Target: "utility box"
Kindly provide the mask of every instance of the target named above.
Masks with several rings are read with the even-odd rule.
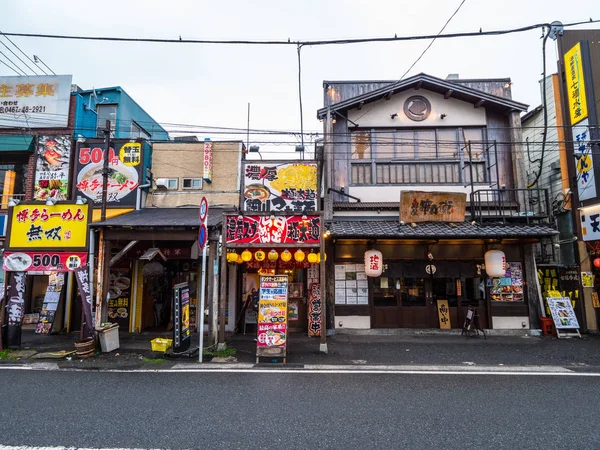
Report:
[[[96,331],[98,334],[102,353],[107,353],[115,350],[119,348],[119,325],[116,323],[114,323],[101,328],[97,328]]]

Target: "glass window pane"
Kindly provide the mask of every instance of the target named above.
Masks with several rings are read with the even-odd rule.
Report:
[[[407,159],[411,160],[415,158],[415,151],[414,131],[397,131],[396,134],[396,158],[401,159]]]
[[[396,156],[395,150],[394,137],[395,133],[391,131],[376,131],[373,138],[375,145],[375,159],[394,159]]]
[[[451,129],[449,130],[438,130],[438,157],[441,159],[459,159],[459,148],[457,140],[457,129]]]
[[[400,292],[402,305],[403,307],[426,306],[425,287],[424,278],[402,278]]]
[[[117,105],[97,105],[97,136],[102,138],[104,135],[103,130],[107,129],[106,128],[106,121],[109,120],[111,121],[111,136],[114,137],[114,132],[116,125],[116,115]]]
[[[435,130],[421,130],[416,132],[416,139],[418,159],[431,159],[437,157],[436,145],[435,134]]]
[[[351,159],[371,159],[371,135],[370,131],[361,131],[359,132],[353,132],[351,135]]]
[[[475,129],[463,129],[464,136],[464,140],[467,142],[471,141],[471,150],[473,159],[484,159],[484,155],[483,136],[482,129],[479,128]]]

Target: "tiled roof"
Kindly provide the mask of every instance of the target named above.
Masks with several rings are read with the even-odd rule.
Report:
[[[456,228],[446,223],[434,222],[417,223],[414,229],[408,224],[400,225],[399,221],[376,220],[368,221],[346,221],[336,220],[331,223],[330,230],[334,237],[399,238],[490,238],[549,237],[559,233],[548,225],[526,224],[519,224],[473,225],[468,222],[455,223]]]
[[[199,227],[199,208],[146,208],[108,219],[103,222],[91,223],[91,227],[107,226],[108,227]],[[210,208],[209,210],[207,227],[214,227],[220,224],[224,210],[219,208]]]

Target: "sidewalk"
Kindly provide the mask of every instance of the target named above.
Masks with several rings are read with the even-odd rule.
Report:
[[[523,366],[552,365],[575,368],[600,368],[600,336],[594,335],[585,336],[581,339],[569,339],[559,340],[555,338],[520,336],[495,336],[467,338],[456,334],[439,334],[431,335],[415,333],[400,335],[337,335],[328,337],[328,354],[319,353],[319,339],[293,334],[289,337],[287,366],[320,365],[454,365]],[[80,360],[73,354],[71,360],[54,359],[62,367],[89,369],[162,369],[169,368],[176,364],[197,363],[199,357],[183,358],[163,358],[164,354],[152,352],[150,341],[156,337],[172,337],[164,333],[122,334],[120,336],[120,349],[107,354],[98,354],[92,358]],[[74,351],[74,344],[79,334],[43,336],[24,331],[21,350],[31,349],[40,352]],[[227,336],[227,345],[236,349],[237,363],[255,363],[255,343],[252,335]],[[10,359],[0,360],[0,364],[47,361],[33,357],[18,360]],[[192,336],[192,347],[197,348],[199,337],[197,333]],[[264,365],[273,365],[267,361]]]

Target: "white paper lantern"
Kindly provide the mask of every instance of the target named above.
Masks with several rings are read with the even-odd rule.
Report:
[[[493,277],[495,278],[504,277],[506,272],[506,258],[504,252],[497,250],[489,250],[484,254],[485,260],[485,269],[487,273],[488,277]]]
[[[383,260],[382,253],[377,250],[369,250],[364,253],[365,274],[370,277],[377,277],[381,276],[383,268]]]

